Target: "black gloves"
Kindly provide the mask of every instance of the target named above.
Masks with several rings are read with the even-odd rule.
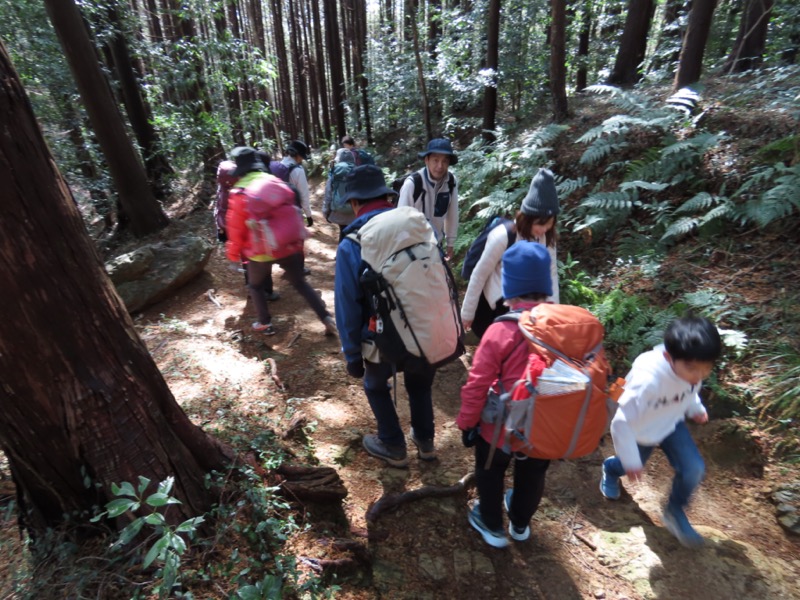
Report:
[[[217,238],[220,243],[226,243],[227,239],[227,237],[226,233],[224,229],[218,229],[217,232]]]
[[[360,360],[348,361],[347,364],[347,373],[351,376],[359,379],[364,377],[365,371],[363,360],[359,359]]]
[[[462,430],[462,444],[467,448],[473,447],[477,443],[477,439],[479,434],[477,428],[472,428],[467,430]]]
[[[311,216],[307,216],[306,219],[307,227],[309,227],[313,226],[313,220]]]

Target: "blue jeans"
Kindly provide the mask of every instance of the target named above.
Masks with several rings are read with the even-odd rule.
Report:
[[[386,445],[398,447],[406,447],[404,432],[400,425],[392,397],[391,387],[388,381],[392,376],[392,365],[387,363],[372,363],[365,360],[364,391],[377,422],[378,437]],[[404,380],[409,399],[411,423],[416,438],[421,441],[433,440],[434,434],[434,418],[432,404],[432,385],[436,370],[431,368],[424,371],[404,374]]]
[[[687,506],[692,494],[704,477],[705,469],[704,461],[697,448],[685,423],[681,421],[676,426],[675,430],[659,444],[669,461],[675,472],[672,488],[668,502],[668,506],[681,510]],[[620,461],[615,455],[604,461],[603,465],[607,475],[617,477],[625,476],[625,471]],[[639,446],[638,447],[643,466],[651,455],[656,446]]]

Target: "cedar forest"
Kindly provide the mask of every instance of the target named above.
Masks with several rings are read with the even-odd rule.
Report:
[[[558,219],[561,302],[588,307],[606,328],[605,345],[616,373],[624,374],[635,356],[659,343],[667,322],[689,310],[713,318],[724,338],[725,356],[706,384],[707,404],[729,456],[746,446],[759,468],[726,481],[751,488],[761,511],[780,487],[782,520],[769,516],[769,540],[743,533],[714,548],[779,548],[788,572],[757,572],[751,597],[794,598],[800,554],[800,441],[796,435],[800,408],[800,284],[797,273],[800,202],[800,4],[791,0],[434,0],[0,0],[0,172],[4,177],[0,293],[0,596],[11,598],[396,598],[475,597],[592,598],[729,597],[733,588],[700,590],[677,550],[663,551],[685,582],[645,575],[647,590],[605,553],[606,509],[601,503],[581,505],[580,484],[596,496],[598,455],[553,474],[540,531],[569,526],[569,544],[539,541],[507,562],[478,545],[462,515],[471,463],[458,442],[449,443],[451,413],[437,414],[439,452],[460,455],[399,483],[358,452],[358,439],[336,439],[320,415],[300,402],[348,396],[363,403],[334,349],[322,350],[298,334],[270,346],[240,334],[241,307],[213,337],[272,375],[273,387],[236,416],[226,416],[249,392],[181,363],[175,340],[186,333],[190,297],[184,295],[142,314],[128,314],[101,263],[147,243],[189,232],[212,241],[216,167],[235,146],[252,145],[279,157],[289,140],[303,139],[313,151],[305,166],[317,202],[339,139],[349,133],[374,155],[389,182],[420,166],[416,155],[432,137],[448,137],[458,153],[460,228],[453,261],[457,264],[490,216],[515,213],[540,166],[554,171],[562,209]],[[207,292],[218,308],[246,303],[241,281],[216,254],[205,268],[223,302]],[[335,241],[322,249],[328,226],[317,213],[311,250],[329,261],[312,265],[312,282],[331,303]],[[465,372],[448,366],[439,392],[454,403]],[[302,501],[303,481],[319,476],[332,492]],[[409,490],[418,495],[379,518],[376,506]],[[745,522],[756,503],[733,498],[726,505]],[[185,393],[186,368],[200,381],[198,392]],[[448,544],[455,548],[455,567],[440,567]],[[439,535],[441,544],[419,548],[420,537]],[[227,404],[213,412],[197,406],[222,398]],[[631,492],[646,511],[647,487]],[[469,577],[494,573],[493,582],[476,584]],[[340,445],[340,455],[324,456],[327,445]],[[318,382],[303,380],[307,371],[322,373]],[[720,569],[709,580],[736,579]],[[295,386],[287,393],[277,370]]]

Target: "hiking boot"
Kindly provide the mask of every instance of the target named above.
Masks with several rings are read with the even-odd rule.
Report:
[[[362,444],[367,453],[374,457],[381,459],[391,466],[401,468],[408,466],[407,452],[405,447],[397,446],[390,446],[385,444],[374,434],[368,434],[363,437]]]
[[[478,502],[476,502],[472,509],[468,513],[468,521],[473,528],[478,531],[486,543],[495,548],[504,548],[509,545],[509,541],[503,530],[491,530],[487,528],[482,519]]]
[[[416,447],[418,451],[418,458],[425,461],[432,461],[437,459],[433,439],[427,440],[419,440],[412,429],[410,436],[411,441]]]
[[[279,300],[281,296],[278,292],[274,291],[273,292],[266,294],[265,295],[266,300],[269,301],[273,302]]]
[[[675,536],[682,545],[688,548],[695,548],[701,546],[704,542],[703,537],[692,527],[682,508],[675,508],[667,505],[662,515],[662,521],[665,527],[671,534]]]
[[[605,498],[612,500],[618,500],[621,495],[621,490],[619,477],[617,477],[607,474],[605,464],[602,465],[602,474],[599,487],[602,494]]]
[[[259,322],[255,322],[252,325],[253,332],[254,331],[268,336],[275,335],[276,331],[271,323],[263,324]]]
[[[323,319],[323,323],[325,327],[325,336],[333,336],[338,335],[338,331],[334,319],[330,316],[328,316]]]
[[[510,510],[513,493],[513,488],[506,491],[504,499],[504,506],[509,518],[509,523],[508,530],[511,538],[517,541],[524,541],[530,538],[531,531],[529,525],[523,528],[519,528],[510,521]]]

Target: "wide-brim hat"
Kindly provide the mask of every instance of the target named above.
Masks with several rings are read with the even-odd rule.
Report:
[[[287,146],[287,150],[292,150],[306,160],[310,160],[310,150],[308,146],[303,142],[299,140],[292,140]]]
[[[397,192],[387,186],[385,180],[382,170],[378,167],[374,165],[363,165],[355,168],[345,177],[345,191],[343,201],[348,202],[351,200],[368,200],[381,197],[388,195],[397,196]]]
[[[245,146],[235,147],[231,152],[231,158],[233,158],[236,164],[236,167],[232,174],[235,177],[240,177],[252,171],[259,171],[266,172],[267,168],[258,153],[254,148]]]
[[[448,155],[450,158],[450,164],[453,165],[457,164],[458,158],[453,149],[450,141],[445,138],[435,138],[428,142],[426,150],[418,153],[419,158],[424,158],[431,154],[439,154]]]

